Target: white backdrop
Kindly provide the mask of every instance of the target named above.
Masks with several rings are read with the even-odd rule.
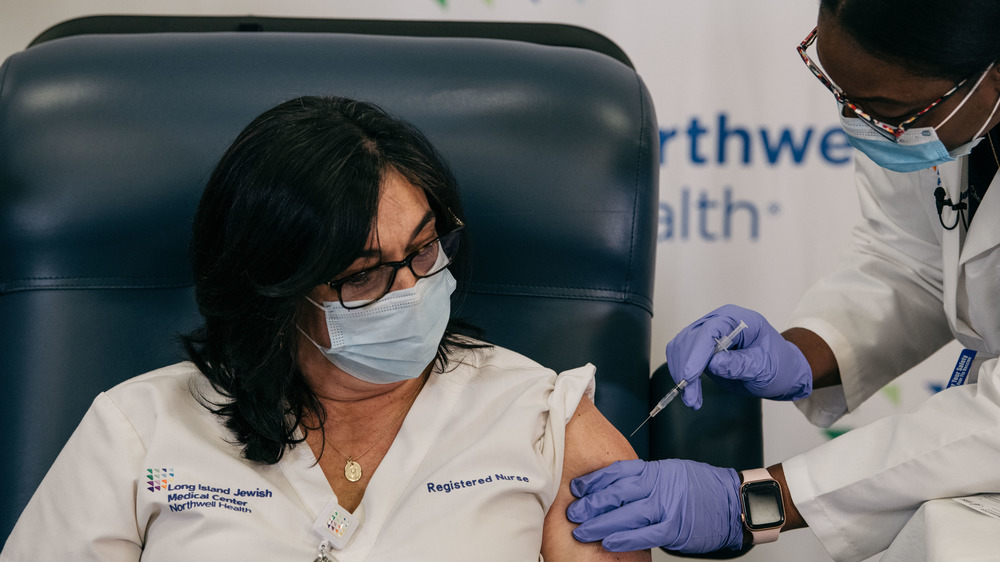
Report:
[[[624,49],[652,92],[660,126],[661,149],[660,222],[652,356],[655,364],[662,360],[664,345],[679,329],[720,304],[735,303],[759,310],[781,329],[802,292],[816,279],[833,268],[851,227],[859,218],[852,182],[852,153],[838,127],[832,97],[803,66],[794,48],[814,26],[818,0],[296,0],[170,0],[2,0],[0,7],[0,59],[22,49],[44,29],[70,18],[102,14],[234,15],[346,18],[477,20],[550,22],[578,25],[604,34]],[[960,348],[953,344],[883,391],[829,432],[810,426],[790,404],[764,404],[765,461],[770,464],[823,442],[832,435],[881,416],[909,409],[926,398],[948,375]],[[785,533],[778,543],[753,550],[743,561],[821,562],[831,560],[808,531]]]

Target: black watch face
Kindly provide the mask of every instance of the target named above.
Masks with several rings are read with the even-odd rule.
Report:
[[[741,490],[745,513],[746,526],[751,530],[760,530],[775,527],[784,524],[784,517],[780,486],[774,481],[752,482],[744,485]]]

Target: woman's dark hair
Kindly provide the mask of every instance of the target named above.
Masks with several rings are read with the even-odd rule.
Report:
[[[990,63],[1000,59],[1000,35],[997,31],[997,25],[1000,21],[1000,3],[995,0],[821,0],[821,10],[835,18],[841,27],[867,51],[892,61],[919,75],[958,81],[984,72]]]
[[[452,229],[462,214],[456,183],[447,165],[426,138],[412,126],[367,103],[336,97],[302,97],[282,103],[253,120],[226,151],[208,181],[195,216],[190,251],[195,279],[195,296],[205,324],[182,339],[189,357],[227,401],[209,405],[234,434],[248,460],[266,463],[278,462],[287,448],[303,441],[294,437],[295,429],[308,414],[325,420],[325,412],[297,367],[298,342],[297,315],[306,294],[341,273],[360,256],[375,222],[381,186],[387,174],[394,171],[425,192],[442,234]],[[444,369],[450,346],[478,347],[460,334],[469,332],[463,324],[452,319],[438,350],[436,362]],[[462,249],[450,268],[462,288],[464,259]]]

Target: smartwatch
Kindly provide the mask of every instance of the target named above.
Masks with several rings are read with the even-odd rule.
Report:
[[[745,529],[751,534],[753,545],[776,541],[785,522],[782,498],[782,492],[780,484],[772,478],[765,468],[741,471],[742,483],[740,489],[740,498],[742,506],[742,518]]]

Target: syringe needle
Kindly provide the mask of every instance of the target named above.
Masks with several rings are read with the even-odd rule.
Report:
[[[653,417],[657,415],[668,404],[687,386],[687,380],[681,380],[672,390],[667,393],[650,412],[647,418],[630,434],[629,439],[646,423]]]
[[[688,382],[686,379],[682,379],[675,387],[665,395],[652,410],[646,419],[630,434],[629,439],[636,434],[641,427],[664,408],[668,404],[687,386]],[[733,329],[730,333],[720,338],[716,338],[716,345],[713,353],[718,353],[729,349],[732,345],[735,338],[743,329],[747,328],[747,324],[741,320],[738,326]]]
[[[652,417],[650,414],[630,435],[629,438],[630,438],[635,435],[642,426],[649,421]]]

